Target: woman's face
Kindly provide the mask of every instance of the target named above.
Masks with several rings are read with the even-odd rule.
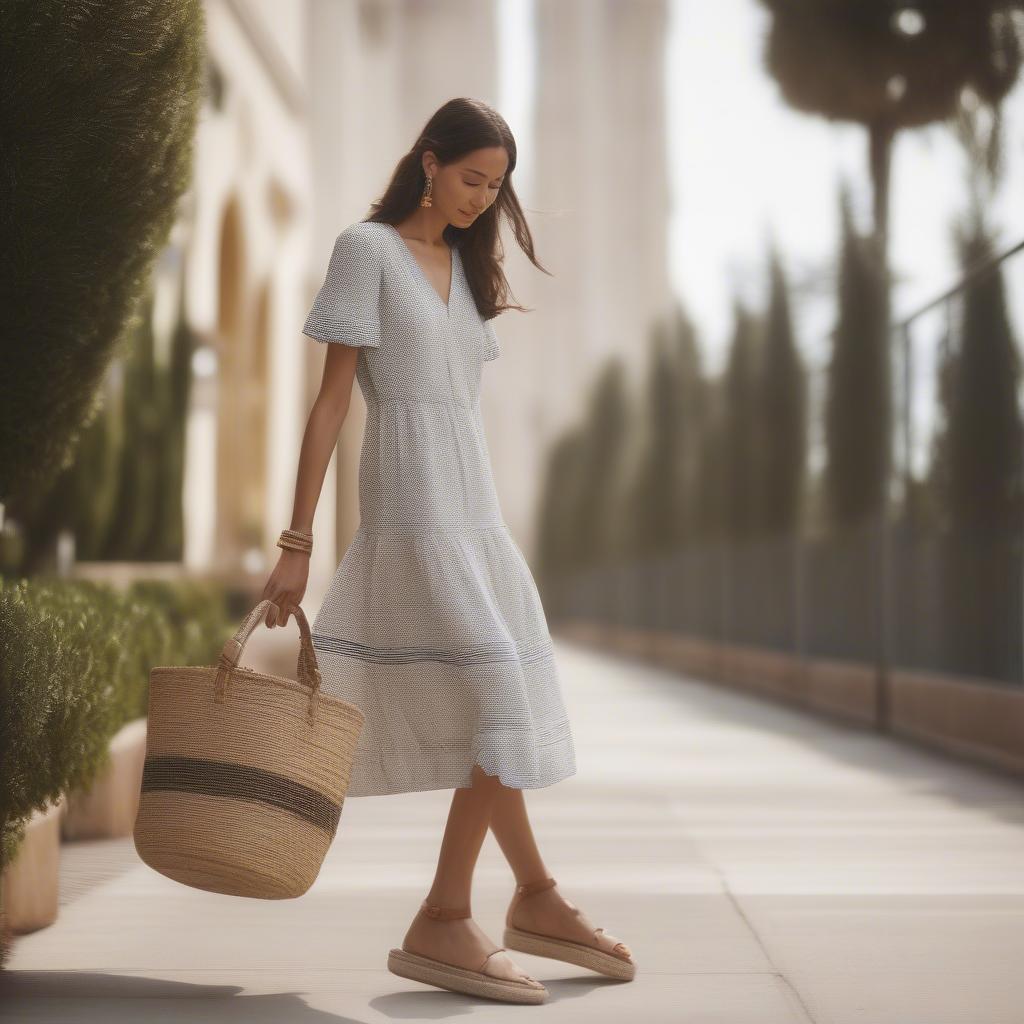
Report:
[[[446,167],[441,167],[434,161],[432,196],[433,204],[448,222],[459,228],[468,228],[496,199],[508,165],[508,155],[503,146],[481,148],[471,152]]]

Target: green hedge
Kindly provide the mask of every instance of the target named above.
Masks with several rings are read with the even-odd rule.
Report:
[[[107,763],[109,740],[127,722],[148,713],[148,671],[155,665],[214,664],[226,638],[236,629],[231,601],[221,585],[199,581],[141,581],[122,591],[100,582],[37,578],[16,580],[0,576],[0,867],[9,862],[22,838],[28,817],[65,793],[87,788]]]

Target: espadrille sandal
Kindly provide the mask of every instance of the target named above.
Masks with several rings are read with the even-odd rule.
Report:
[[[595,928],[593,943],[577,942],[522,929],[512,925],[512,914],[523,898],[557,885],[555,878],[547,878],[517,886],[506,915],[506,925],[503,936],[506,948],[534,955],[552,958],[581,966],[620,980],[632,980],[636,972],[636,965],[626,944],[616,941],[609,947],[612,936],[604,934],[604,927]],[[617,954],[614,950],[621,950],[630,960]],[[574,903],[565,900],[572,909],[578,910]]]
[[[513,1003],[539,1004],[544,1002],[549,991],[535,979],[521,980],[503,978],[488,973],[487,969],[491,956],[506,949],[502,946],[488,953],[480,967],[474,970],[408,951],[403,948],[391,948],[388,959],[388,970],[396,975],[454,991]],[[423,901],[420,911],[426,916],[436,920],[447,920],[471,917],[471,911],[467,908],[440,907]]]

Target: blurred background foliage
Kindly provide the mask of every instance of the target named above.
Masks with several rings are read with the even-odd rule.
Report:
[[[0,497],[23,522],[33,518],[59,471],[67,468],[103,402],[102,384],[114,355],[131,356],[146,318],[138,313],[155,259],[165,245],[192,172],[193,143],[202,84],[203,9],[198,0],[146,1],[131,5],[46,2],[0,5],[0,39],[4,40],[0,76],[0,237],[0,302],[5,311],[0,340]],[[141,544],[140,533],[131,532],[129,544]]]
[[[841,235],[834,261],[834,319],[824,380],[812,383],[796,342],[784,259],[772,245],[764,258],[766,308],[754,309],[734,296],[732,335],[724,372],[712,378],[701,367],[698,335],[682,308],[650,330],[653,359],[643,393],[629,400],[620,363],[612,359],[596,380],[585,416],[551,448],[539,516],[541,578],[551,616],[679,633],[734,644],[756,644],[800,655],[847,658],[1019,683],[1024,675],[1023,589],[1024,451],[1019,350],[1005,298],[1005,259],[984,209],[1002,171],[1001,103],[1019,78],[1023,37],[1020,4],[935,2],[903,6],[877,0],[760,0],[772,15],[764,50],[765,66],[795,110],[865,127],[874,222],[863,232],[854,223],[848,182],[838,187]],[[888,246],[890,162],[898,131],[945,122],[967,154],[966,213],[951,225],[963,282],[945,298],[939,394],[941,423],[923,474],[896,462],[897,435],[910,398],[906,366],[894,366],[908,324],[893,323]],[[808,457],[810,437],[821,437],[822,463],[813,468]],[[810,402],[810,384],[818,383],[819,403]]]

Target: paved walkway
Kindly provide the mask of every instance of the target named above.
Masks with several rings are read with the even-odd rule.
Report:
[[[578,752],[578,775],[558,785],[529,793],[528,804],[551,872],[589,916],[629,943],[640,966],[635,982],[621,984],[555,961],[514,954],[552,993],[543,1007],[510,1006],[437,990],[388,974],[385,963],[430,883],[451,791],[355,799],[346,802],[336,842],[314,887],[298,901],[260,902],[207,894],[175,884],[139,863],[130,840],[64,845],[61,916],[54,926],[18,939],[0,990],[0,1020],[21,1022],[236,1021],[248,1024],[433,1020],[470,1015],[488,1022],[538,1016],[548,1020],[653,1024],[1019,1024],[1024,1018],[1024,786],[865,732],[558,641],[558,650]],[[491,835],[482,850],[473,897],[476,919],[500,945],[502,916],[514,882]]]

